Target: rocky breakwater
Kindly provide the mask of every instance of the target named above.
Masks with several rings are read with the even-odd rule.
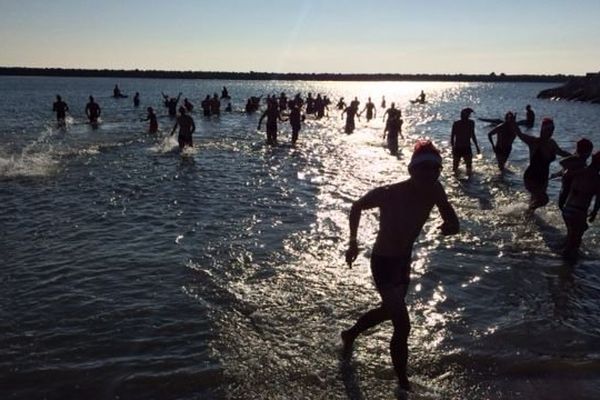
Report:
[[[576,77],[572,78],[562,86],[555,88],[547,89],[540,92],[537,97],[539,98],[552,99],[559,99],[581,101],[591,102],[600,104],[600,72],[598,73],[589,73],[582,77]]]

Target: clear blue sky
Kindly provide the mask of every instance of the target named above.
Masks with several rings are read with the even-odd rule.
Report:
[[[150,69],[224,71],[400,73],[483,73],[582,74],[600,69],[600,0],[416,0],[346,1],[318,0],[19,0],[0,0],[0,66]]]

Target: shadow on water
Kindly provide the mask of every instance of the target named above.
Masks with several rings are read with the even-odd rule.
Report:
[[[361,391],[359,378],[357,374],[357,369],[353,364],[351,360],[351,353],[347,353],[342,351],[339,358],[339,369],[344,385],[345,390],[349,400],[363,400],[365,399]]]

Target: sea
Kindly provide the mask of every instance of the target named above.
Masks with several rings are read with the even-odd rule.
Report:
[[[529,160],[527,146],[517,138],[505,174],[499,174],[487,135],[493,127],[477,118],[501,118],[510,109],[523,119],[527,103],[537,112],[536,126],[525,133],[538,136],[541,117],[554,117],[556,143],[572,152],[578,139],[585,136],[600,146],[600,105],[536,99],[537,92],[556,84],[528,83],[252,81],[29,77],[0,76],[0,399],[490,399],[599,399],[600,395],[600,233],[597,220],[585,234],[578,262],[565,262],[561,255],[566,230],[556,203],[561,182],[554,178],[549,185],[550,203],[529,220],[523,216],[529,199],[521,178]],[[342,357],[340,332],[380,301],[371,277],[368,260],[378,227],[378,210],[364,211],[359,230],[360,256],[351,270],[343,262],[349,235],[348,216],[351,203],[375,187],[404,180],[415,140],[430,137],[443,153],[444,168],[440,179],[460,219],[461,233],[447,238],[439,235],[440,216],[435,208],[414,246],[411,283],[407,297],[411,321],[409,371],[413,393],[398,392],[389,354],[392,323],[383,323],[356,339],[352,358]],[[333,101],[324,119],[307,116],[295,147],[290,146],[291,129],[288,122],[279,123],[279,146],[267,146],[264,128],[256,130],[261,112],[248,115],[242,111],[248,96],[325,94]],[[471,107],[482,154],[474,158],[474,176],[453,175],[449,145],[451,126],[464,107]],[[175,135],[169,136],[174,125],[162,103],[162,93],[189,99],[194,105],[194,147],[179,153]],[[384,145],[381,99],[402,109],[404,124],[399,157],[391,156]],[[375,120],[359,119],[354,134],[345,134],[341,112],[334,107],[340,97],[361,100],[361,111],[370,96],[378,108]],[[226,85],[234,111],[211,117],[201,116],[200,101],[208,94],[219,93]],[[84,108],[90,94],[102,107],[101,123],[95,128],[86,123]],[[65,127],[58,126],[51,105],[59,93],[71,108]],[[146,109],[150,105],[159,114],[159,134],[147,134]],[[111,92],[116,83],[130,98],[114,99]],[[426,104],[410,104],[422,89],[428,95]],[[131,98],[138,91],[142,104],[136,109]],[[561,170],[556,161],[550,172]]]

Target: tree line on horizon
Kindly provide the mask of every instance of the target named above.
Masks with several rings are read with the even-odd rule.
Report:
[[[175,79],[208,79],[231,80],[297,80],[320,81],[451,81],[474,82],[564,82],[576,76],[563,74],[549,75],[516,74],[512,75],[493,72],[489,74],[412,74],[378,73],[369,74],[361,73],[301,73],[247,72],[193,71],[174,71],[156,70],[90,69],[52,68],[10,67],[0,67],[0,75],[7,76],[42,76],[65,77],[97,77],[130,78]]]

